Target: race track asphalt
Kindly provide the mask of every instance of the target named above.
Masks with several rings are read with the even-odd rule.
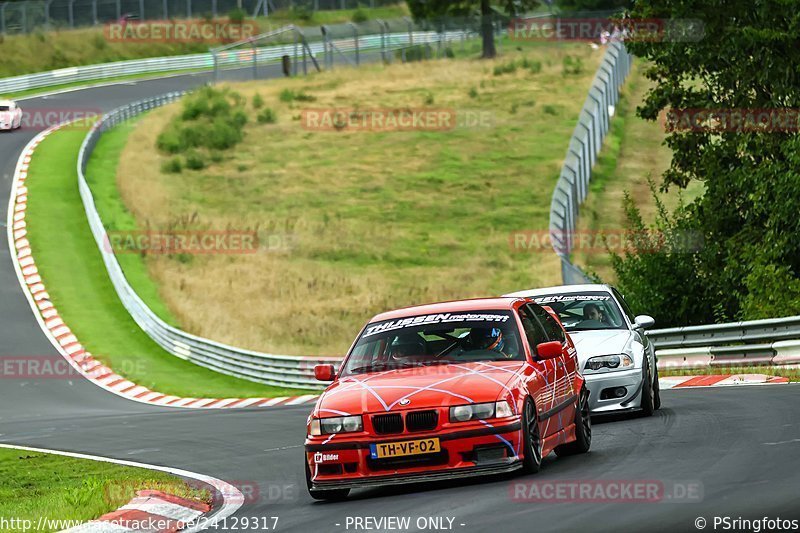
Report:
[[[241,486],[249,500],[234,517],[279,517],[277,531],[354,531],[354,517],[411,517],[411,531],[432,529],[417,527],[419,517],[452,517],[452,530],[470,532],[544,531],[696,531],[695,521],[699,516],[708,520],[706,530],[713,530],[713,517],[748,518],[800,518],[800,386],[790,385],[662,391],[664,408],[651,418],[629,417],[596,421],[591,453],[569,458],[546,457],[542,471],[534,476],[503,476],[477,480],[355,491],[348,502],[316,503],[306,494],[303,477],[302,445],[309,406],[219,411],[151,407],[121,399],[81,379],[29,379],[0,380],[0,442],[82,452],[197,471]],[[38,326],[16,280],[5,236],[0,247],[0,364],[4,358],[58,356]],[[543,490],[546,483],[593,480],[609,482],[650,482],[677,492],[691,489],[691,501],[678,503],[659,492],[662,501],[524,502],[514,500],[514,483],[536,481]],[[110,109],[137,99],[203,84],[208,75],[188,75],[76,91],[21,102],[26,109],[61,107]],[[4,226],[11,179],[20,150],[36,132],[24,131],[0,134],[0,217]],[[244,523],[228,519],[228,530],[243,529]]]

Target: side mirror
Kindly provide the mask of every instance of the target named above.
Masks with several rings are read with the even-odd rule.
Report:
[[[634,320],[635,327],[642,329],[645,329],[651,327],[655,324],[655,320],[651,316],[645,315],[637,315]]]
[[[537,354],[539,358],[543,360],[552,359],[556,358],[562,354],[562,346],[561,342],[557,341],[551,341],[538,344],[536,347]]]
[[[315,377],[318,381],[322,381],[326,382],[333,381],[335,377],[335,367],[331,364],[319,364],[314,366],[314,373]]]

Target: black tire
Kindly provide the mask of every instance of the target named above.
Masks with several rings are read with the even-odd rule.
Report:
[[[661,407],[660,389],[659,380],[657,365],[656,365],[654,377],[654,409],[659,410]]]
[[[310,470],[307,462],[304,457],[306,479],[308,492],[311,497],[316,500],[331,501],[340,501],[346,499],[350,492],[350,489],[341,489],[323,490],[313,489],[312,487]]]
[[[644,382],[642,387],[641,406],[641,414],[644,416],[652,416],[655,410],[655,391],[653,386],[651,372],[648,359],[646,357],[645,362],[646,367],[645,371]]]
[[[591,419],[589,407],[589,394],[584,385],[576,403],[575,424],[575,432],[576,440],[572,442],[557,446],[554,451],[560,457],[581,454],[589,451],[591,444],[592,436]]]
[[[532,474],[536,473],[541,469],[542,457],[542,442],[537,410],[532,399],[529,396],[524,402],[521,433],[522,432],[524,448],[523,471],[527,474]]]

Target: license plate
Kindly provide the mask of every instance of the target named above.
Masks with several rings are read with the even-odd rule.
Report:
[[[374,444],[370,444],[371,457],[375,459],[406,456],[441,452],[439,438],[430,438],[426,439]]]

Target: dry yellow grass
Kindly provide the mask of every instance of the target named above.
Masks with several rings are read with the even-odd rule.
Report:
[[[606,142],[599,161],[594,170],[589,194],[581,209],[579,221],[579,232],[602,231],[612,233],[626,231],[626,218],[622,207],[624,192],[628,192],[639,209],[645,222],[652,223],[656,217],[656,205],[648,181],[649,177],[659,186],[664,171],[669,167],[672,155],[670,149],[664,144],[665,134],[662,123],[646,121],[636,116],[636,109],[653,84],[643,76],[644,63],[636,61],[627,84],[622,93],[623,100],[619,107],[619,115],[612,124],[612,132]],[[613,283],[615,277],[608,255],[602,247],[585,250],[576,249],[573,253],[573,262],[581,267],[597,273],[604,280]],[[669,192],[659,196],[669,211],[678,205],[680,193],[674,186]],[[692,184],[688,191],[683,192],[684,201],[688,201],[702,191],[700,184]]]
[[[177,105],[145,117],[130,137],[118,169],[118,186],[124,202],[141,227],[161,228],[179,223],[179,227],[256,229],[264,242],[269,235],[288,246],[255,254],[194,256],[187,261],[175,256],[147,256],[148,273],[160,285],[161,296],[185,330],[221,341],[273,353],[338,355],[345,352],[360,326],[377,311],[425,302],[497,294],[561,281],[558,262],[553,253],[520,254],[509,247],[511,231],[547,228],[550,199],[575,121],[603,52],[578,44],[570,46],[534,46],[512,51],[496,61],[453,60],[336,70],[302,79],[243,83],[233,87],[250,101],[257,92],[279,117],[276,124],[247,123],[244,141],[207,169],[164,175],[159,169],[167,157],[155,150],[155,138],[178,109]],[[491,126],[432,132],[326,132],[305,130],[298,119],[304,108],[447,108],[484,111],[491,115]],[[492,67],[523,58],[543,63],[539,74],[525,68],[495,77]],[[584,58],[585,72],[577,76],[562,76],[562,59],[567,53]],[[279,95],[286,87],[315,96],[315,102],[282,102]]]

